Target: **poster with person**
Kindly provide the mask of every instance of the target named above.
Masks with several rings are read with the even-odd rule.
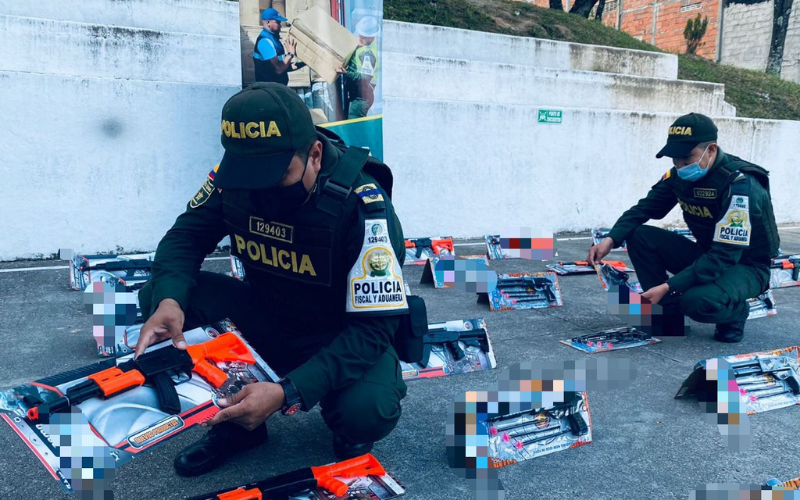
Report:
[[[243,87],[257,81],[270,81],[284,84],[295,90],[304,100],[309,108],[316,124],[329,129],[343,138],[348,145],[367,147],[375,158],[383,159],[381,79],[381,48],[383,0],[240,0],[242,48]]]

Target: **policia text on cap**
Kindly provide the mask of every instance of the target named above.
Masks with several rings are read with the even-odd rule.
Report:
[[[323,420],[333,432],[333,450],[341,460],[362,454],[393,430],[401,414],[400,400],[407,394],[392,339],[408,309],[401,269],[404,248],[402,228],[391,203],[391,174],[387,167],[357,148],[345,148],[315,129],[307,107],[291,89],[276,83],[256,83],[233,96],[223,107],[221,138],[226,153],[158,246],[150,282],[139,292],[142,310],[148,317],[136,348],[138,354],[156,341],[171,338],[177,347],[186,348],[182,332],[227,317],[238,326],[252,346],[283,379],[278,383],[253,383],[226,401],[218,401],[224,409],[209,422],[213,427],[204,438],[182,451],[175,459],[176,470],[183,475],[198,475],[216,468],[230,455],[267,441],[266,419],[280,409],[285,416],[321,404]],[[203,259],[228,234],[232,253],[240,258],[246,270],[247,282],[199,270]]]
[[[626,241],[630,257],[647,299],[664,307],[665,317],[673,317],[673,327],[682,331],[684,314],[696,321],[717,324],[714,339],[723,342],[740,342],[749,310],[747,299],[758,295],[768,288],[770,259],[778,254],[779,239],[769,191],[768,172],[760,167],[723,152],[717,145],[717,128],[709,117],[693,113],[681,117],[669,128],[667,145],[656,155],[672,157],[674,166],[651,189],[647,196],[623,214],[603,241],[590,249],[587,259],[590,263],[598,262],[615,247]],[[698,243],[670,231],[642,224],[651,219],[663,219],[677,203],[681,206],[685,220]]]

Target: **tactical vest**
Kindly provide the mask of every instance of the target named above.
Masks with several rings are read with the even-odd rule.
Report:
[[[287,85],[289,81],[288,71],[281,74],[276,74],[271,62],[253,57],[256,82],[274,82]],[[266,39],[271,40],[276,50],[278,58],[285,54],[285,49],[278,36],[269,33],[265,35],[263,30],[257,39],[254,50],[254,54],[258,54],[261,57],[263,57],[258,47],[261,40]]]
[[[768,263],[770,258],[778,254],[779,239],[769,192],[769,174],[767,170],[732,155],[727,155],[720,150],[720,154],[725,156],[702,178],[696,182],[690,182],[680,179],[677,174],[677,169],[673,167],[667,175],[665,180],[676,195],[683,212],[684,219],[704,253],[710,248],[717,222],[725,213],[729,206],[733,195],[738,194],[738,183],[747,181],[739,179],[741,173],[753,176],[767,192],[767,196],[762,205],[762,217],[757,220],[751,219],[753,234],[747,254],[758,261],[764,260]]]
[[[347,261],[347,242],[343,241],[346,230],[345,225],[352,221],[351,215],[361,202],[352,187],[383,178],[389,185],[383,189],[389,194],[391,187],[391,172],[386,166],[368,156],[368,151],[357,148],[345,148],[339,143],[331,143],[321,136],[326,148],[333,147],[345,151],[333,166],[320,172],[319,191],[300,209],[283,218],[260,214],[251,197],[255,194],[245,190],[222,190],[224,219],[231,237],[231,252],[242,261],[248,281],[264,299],[266,321],[277,325],[281,333],[307,336],[310,341],[341,332],[345,325],[345,307],[347,299],[347,275],[354,262]],[[380,217],[387,219],[391,233],[394,226],[393,218],[388,216],[386,208],[381,208]]]

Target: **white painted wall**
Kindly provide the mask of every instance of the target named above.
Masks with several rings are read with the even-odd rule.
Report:
[[[238,2],[225,0],[40,0],[36,1],[24,0],[3,0],[0,4],[0,14],[15,16],[78,22],[91,24],[132,27],[167,32],[178,32],[204,35],[231,36],[239,30],[239,9]]]
[[[560,231],[579,231],[594,226],[608,226],[639,199],[672,166],[669,159],[655,160],[655,155],[666,139],[666,129],[678,115],[579,109],[564,109],[564,124],[537,124],[537,106],[469,103],[386,97],[384,121],[385,158],[395,174],[394,202],[407,235],[446,234],[461,236],[488,234],[508,225],[537,227]],[[800,156],[800,123],[724,118],[715,120],[720,129],[720,145],[724,150],[760,164],[772,172],[772,194],[779,223],[800,220],[793,179]],[[680,210],[674,210],[662,223],[675,224],[680,221]]]
[[[0,260],[48,256],[65,246],[84,253],[141,249],[152,250],[220,158],[219,119],[223,103],[239,89],[241,71],[238,29],[238,5],[223,0],[68,0],[35,2],[0,1],[0,114],[8,124],[0,130],[0,156],[3,160],[3,181],[0,185],[0,215],[13,224],[0,241]]]
[[[210,68],[199,81],[186,81],[197,74],[174,62],[182,39],[173,35],[191,27],[192,4],[184,17],[174,14],[184,0],[162,2],[180,26],[162,31],[167,59],[143,58],[139,31],[101,47],[115,63],[93,73],[93,65],[105,63],[92,55],[82,23],[104,23],[98,12],[82,10],[82,4],[98,7],[100,0],[65,0],[64,5],[82,14],[54,12],[61,15],[56,35],[76,47],[27,54],[40,63],[36,73],[25,59],[5,55],[0,70],[0,111],[8,125],[0,130],[0,156],[4,163],[0,195],[0,214],[13,225],[0,242],[0,260],[47,256],[66,246],[81,252],[152,250],[223,153],[219,141],[219,116],[223,102],[237,90],[226,73]],[[477,236],[509,224],[550,227],[554,230],[580,230],[610,224],[648,190],[669,166],[668,160],[654,160],[673,115],[564,107],[564,125],[537,125],[535,105],[459,102],[449,99],[387,97],[385,106],[385,151],[396,178],[395,201],[408,236],[451,233],[456,236]],[[793,191],[795,170],[800,158],[800,123],[719,119],[722,148],[771,169],[776,212],[780,221],[800,221],[800,209]],[[452,35],[469,46],[482,46],[494,36],[454,30],[450,33],[394,23],[387,40],[398,48],[405,39],[410,51],[417,43],[433,46],[419,37],[426,32],[440,40]],[[207,48],[207,66],[239,64],[236,35],[194,33],[200,45]],[[167,24],[168,18],[155,0],[103,0],[109,18],[125,20],[118,7],[129,15],[144,4],[153,10],[152,18],[135,29],[153,29],[155,21]],[[218,15],[220,24],[233,25],[239,17],[226,6],[214,11],[215,2],[197,0],[196,5],[206,5],[206,17]],[[67,55],[90,76],[41,73],[49,68],[74,66],[54,59]],[[27,21],[15,20],[17,35],[33,39],[41,33],[20,31]],[[1,3],[0,14],[8,16],[18,4]],[[554,47],[554,60],[564,55],[563,46]],[[450,59],[455,51],[447,44],[442,49]],[[123,65],[125,52],[130,51],[130,68]],[[507,39],[509,47],[528,43]],[[675,213],[664,222],[676,222]]]
[[[695,112],[719,116],[735,116],[735,108],[724,101],[724,85],[584,71],[575,71],[421,56],[388,52],[383,55],[384,95],[396,97],[467,101],[487,103],[534,104],[546,107],[577,107],[684,113]]]
[[[149,30],[135,28],[0,15],[0,69],[39,73],[105,78],[118,78],[236,86],[241,84],[240,65],[236,58],[240,52],[238,31],[231,32],[228,36]]]
[[[649,77],[673,79],[677,78],[678,67],[677,56],[670,54],[579,44],[548,40],[477,32],[473,31],[391,21],[384,21],[383,51],[388,52],[506,64],[512,64],[559,69],[606,72]]]

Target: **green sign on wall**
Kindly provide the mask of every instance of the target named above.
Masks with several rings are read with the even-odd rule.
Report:
[[[538,110],[538,123],[562,123],[563,113],[561,110]]]

